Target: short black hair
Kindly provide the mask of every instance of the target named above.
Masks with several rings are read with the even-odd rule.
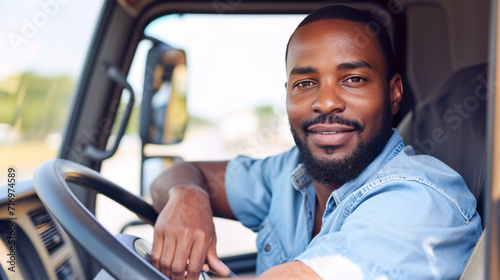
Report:
[[[285,64],[287,60],[288,48],[291,40],[296,31],[301,27],[313,22],[321,20],[329,20],[338,19],[362,23],[369,27],[373,33],[368,35],[376,38],[385,60],[387,80],[390,80],[396,72],[395,58],[390,38],[386,29],[379,21],[369,14],[351,7],[340,5],[331,5],[316,10],[307,15],[297,27],[294,32],[290,37],[286,47]]]

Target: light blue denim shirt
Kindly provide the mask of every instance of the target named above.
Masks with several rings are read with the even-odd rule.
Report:
[[[300,162],[299,152],[296,147],[285,153],[263,159],[253,159],[241,156],[229,162],[226,172],[226,194],[233,213],[247,227],[258,232],[257,243],[257,275],[273,266],[287,262],[298,260],[306,264],[325,280],[340,277],[351,279],[446,279],[459,277],[482,231],[480,218],[476,211],[476,201],[459,175],[446,165],[433,157],[415,154],[410,146],[406,147],[396,129],[382,152],[355,180],[350,181],[330,194],[322,220],[321,232],[311,240],[316,199],[311,179]]]

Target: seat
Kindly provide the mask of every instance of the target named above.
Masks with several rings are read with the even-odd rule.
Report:
[[[436,87],[426,99],[416,106],[415,110],[404,118],[398,127],[406,145],[412,145],[417,154],[426,154],[434,156],[447,164],[455,170],[462,176],[470,190],[477,200],[477,211],[483,219],[483,229],[484,227],[484,205],[486,158],[486,100],[489,90],[487,84],[487,64],[481,64],[462,69],[454,73],[443,82]],[[483,232],[460,279],[484,279],[485,234]]]
[[[478,202],[477,210],[482,217],[485,185],[486,155],[485,145],[486,131],[486,97],[488,92],[487,83],[487,64],[482,64],[463,69],[453,74],[437,87],[426,100],[417,105],[411,115],[404,118],[398,127],[406,145],[412,145],[417,154],[426,154],[434,156],[447,164],[461,175],[476,198]]]

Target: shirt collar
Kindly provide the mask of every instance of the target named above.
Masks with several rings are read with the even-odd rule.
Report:
[[[310,176],[307,172],[303,164],[299,163],[298,165],[292,173],[291,178],[292,176],[292,184],[295,189],[299,191],[309,186],[312,181],[311,177]]]

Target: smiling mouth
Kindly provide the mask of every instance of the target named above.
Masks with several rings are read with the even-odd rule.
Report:
[[[321,134],[325,135],[336,134],[344,132],[347,132],[345,131],[341,131],[325,132],[318,132],[310,131],[313,133]]]
[[[357,130],[357,128],[348,125],[338,124],[323,124],[319,123],[321,124],[316,124],[312,125],[306,129],[308,133],[312,133],[326,135],[336,134],[343,133],[348,133]]]
[[[335,123],[336,124],[329,124],[321,123],[319,124],[314,124],[307,128],[307,131],[311,139],[311,141],[314,145],[322,147],[329,146],[342,146],[348,143],[357,130],[357,128],[347,125]]]

